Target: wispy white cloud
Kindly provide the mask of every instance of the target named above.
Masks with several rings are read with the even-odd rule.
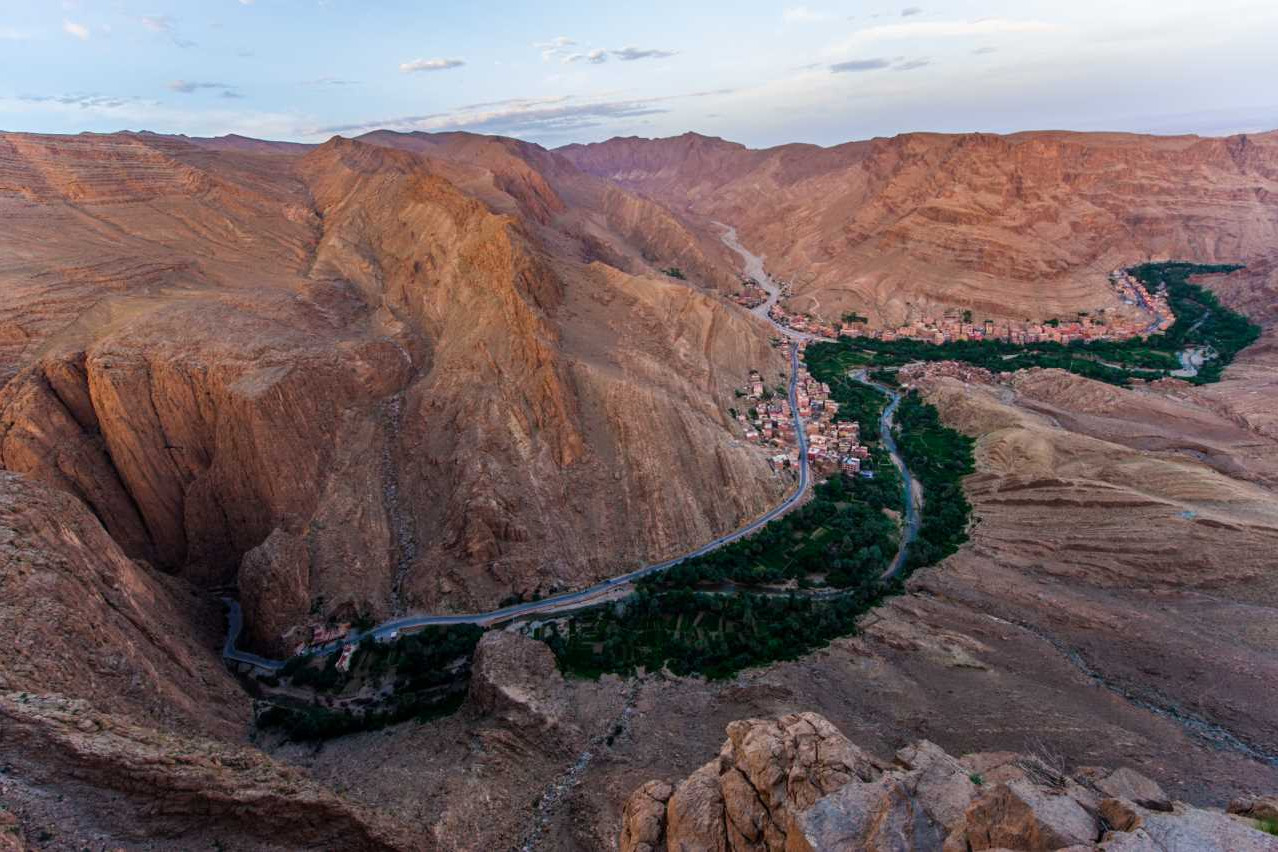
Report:
[[[31,39],[31,32],[10,27],[0,27],[0,41],[8,40],[9,41],[19,41]]]
[[[55,95],[20,95],[12,100],[30,104],[43,104],[78,107],[82,109],[96,110],[117,108],[132,104],[145,103],[142,99],[130,96],[116,96],[93,93],[74,93]]]
[[[64,18],[63,27],[64,32],[80,40],[84,41],[90,39],[90,31],[88,27],[80,23],[72,21]]]
[[[541,51],[541,56],[544,61],[549,61],[554,58],[565,55],[568,48],[575,46],[577,43],[574,39],[561,35],[549,40],[540,42],[534,42],[533,47]]]
[[[399,70],[403,73],[425,72],[442,71],[462,66],[466,63],[462,59],[448,58],[419,59],[399,64]]]
[[[238,99],[243,97],[235,86],[219,82],[198,82],[182,80],[177,80],[168,84],[166,88],[173,92],[181,94],[191,94],[205,90],[218,92],[221,98]]]
[[[563,56],[562,61],[567,64],[583,61],[593,64],[600,64],[606,62],[608,58],[608,51],[601,49],[593,49],[584,53],[574,53]]]
[[[870,59],[841,61],[830,65],[830,71],[836,73],[861,72],[883,69],[891,65],[889,60],[882,58],[874,58]]]
[[[543,50],[542,57],[546,60],[559,56],[563,64],[584,62],[592,64],[603,64],[611,57],[623,62],[670,57],[676,55],[678,51],[655,48],[626,47],[619,49],[609,49],[597,48],[586,51],[569,52],[561,47],[555,46]],[[533,46],[542,47],[549,43],[540,43]],[[566,44],[571,45],[576,43],[565,39]]]
[[[785,23],[816,23],[828,20],[832,17],[828,13],[816,11],[805,5],[784,8],[782,18]]]
[[[537,98],[520,98],[469,105],[447,112],[408,116],[315,128],[309,135],[320,136],[338,133],[364,132],[380,129],[433,132],[459,130],[511,135],[541,134],[556,135],[598,126],[622,119],[667,113],[675,100],[731,94],[731,90],[714,90],[669,96],[632,99],[592,99],[564,96]]]
[[[633,47],[626,47],[619,50],[611,50],[610,54],[621,61],[633,61],[652,58],[664,58],[676,55],[677,51],[662,49],[650,48],[644,49]]]
[[[829,66],[829,70],[834,73],[852,73],[891,69],[897,71],[910,71],[930,65],[932,60],[925,58],[908,59],[899,56],[894,59],[876,58],[849,60],[834,63]]]

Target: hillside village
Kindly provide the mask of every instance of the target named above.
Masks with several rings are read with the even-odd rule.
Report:
[[[1176,321],[1164,288],[1153,293],[1123,268],[1110,272],[1109,283],[1124,304],[1140,309],[1147,317],[1139,319],[1126,317],[1096,317],[1081,314],[1073,320],[1052,319],[1042,322],[999,322],[989,319],[973,323],[970,310],[954,316],[919,318],[895,328],[871,329],[864,319],[851,314],[841,323],[823,322],[809,315],[789,312],[778,302],[769,308],[769,317],[778,324],[795,331],[833,340],[839,337],[859,337],[887,341],[911,339],[938,345],[956,341],[996,340],[1016,344],[1052,342],[1067,344],[1077,341],[1122,340],[1165,332]],[[752,309],[766,300],[766,293],[755,281],[746,281],[734,301]],[[791,296],[791,285],[783,282],[780,293],[781,300]]]
[[[856,421],[835,421],[840,405],[831,398],[828,384],[815,380],[801,363],[796,390],[798,410],[807,438],[809,464],[815,479],[825,478],[839,471],[847,475],[861,474],[861,463],[869,457],[869,449],[859,443],[860,427]],[[799,467],[799,453],[793,409],[782,388],[768,389],[762,375],[756,370],[751,370],[747,387],[737,389],[738,396],[751,404],[735,414],[746,440],[770,449],[769,464],[777,471]],[[806,346],[800,344],[800,353]]]

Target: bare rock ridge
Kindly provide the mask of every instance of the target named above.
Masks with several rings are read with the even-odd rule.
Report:
[[[238,743],[246,736],[250,700],[218,660],[225,620],[209,587],[239,584],[252,645],[273,654],[292,650],[298,624],[332,615],[386,617],[397,597],[412,608],[488,608],[507,595],[587,583],[625,567],[686,550],[759,514],[789,488],[753,449],[733,440],[726,411],[746,369],[784,370],[762,327],[719,300],[714,279],[678,281],[657,267],[718,268],[676,218],[651,201],[635,199],[542,150],[459,137],[432,154],[342,139],[314,148],[127,134],[63,137],[0,134],[0,381],[0,537],[7,552],[0,578],[0,626],[15,644],[0,660],[0,690],[8,694],[0,761],[12,766],[0,799],[25,803],[43,824],[77,823],[88,837],[174,838],[173,849],[224,834],[250,848],[273,848],[283,831],[301,844],[379,848],[431,848],[427,833],[382,816],[376,801],[358,807]],[[493,741],[515,743],[499,725]]]
[[[801,713],[774,719],[732,722],[719,756],[679,783],[649,781],[634,792],[625,805],[620,840],[621,852],[656,852],[660,850],[850,850],[1082,850],[1278,850],[1278,837],[1263,832],[1253,816],[1265,813],[1265,805],[1241,800],[1226,813],[1172,802],[1154,782],[1129,769],[1082,768],[1070,774],[1036,756],[986,752],[955,758],[925,739],[903,748],[888,763],[862,751],[819,714]]]
[[[666,139],[623,138],[556,149],[581,169],[663,202],[693,222],[717,219],[736,226],[745,244],[766,257],[770,271],[795,284],[789,307],[834,320],[853,309],[875,323],[898,324],[917,317],[965,308],[982,317],[1020,321],[1120,306],[1096,286],[1097,277],[1120,265],[1152,259],[1193,259],[1200,262],[1273,263],[1278,238],[1278,133],[1263,133],[1222,138],[1160,137],[1110,133],[1027,132],[1010,135],[915,133],[824,148],[796,143],[758,151],[695,134]]]

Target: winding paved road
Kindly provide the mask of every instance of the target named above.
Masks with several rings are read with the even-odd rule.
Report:
[[[826,339],[813,334],[792,329],[777,322],[770,316],[769,311],[779,300],[781,287],[766,272],[762,257],[750,252],[739,242],[735,228],[715,221],[715,225],[724,229],[721,239],[726,246],[742,257],[745,277],[752,279],[768,293],[768,299],[749,311],[766,321],[782,334],[792,340],[817,341]]]
[[[681,556],[634,570],[581,590],[479,613],[438,615],[426,614],[409,615],[384,622],[365,632],[354,631],[342,640],[316,647],[313,653],[329,654],[347,642],[357,642],[369,635],[377,639],[391,639],[401,632],[431,625],[473,624],[483,626],[520,617],[581,607],[615,596],[639,578],[664,571],[689,559],[704,555],[750,534],[790,510],[802,500],[810,485],[807,437],[797,401],[797,389],[799,370],[798,341],[812,337],[777,324],[767,317],[765,307],[762,317],[790,340],[790,373],[788,396],[794,419],[800,461],[798,487],[789,497],[768,512],[746,525]],[[242,612],[237,600],[224,598],[229,610],[228,634],[223,649],[223,658],[228,661],[250,665],[265,671],[279,671],[286,661],[268,659],[236,648],[243,623]],[[725,243],[758,264],[757,280],[766,280],[774,302],[779,289],[762,271],[762,262],[735,244],[735,231],[729,228],[734,243],[729,243],[725,233]],[[746,274],[753,274],[748,264]]]

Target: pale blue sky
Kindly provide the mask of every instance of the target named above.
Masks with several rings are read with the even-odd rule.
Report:
[[[996,0],[861,0],[857,2],[651,2],[640,4],[545,2],[518,6],[491,2],[447,3],[368,0],[0,0],[0,130],[59,132],[137,129],[205,135],[233,132],[267,138],[312,141],[383,127],[405,130],[465,129],[517,136],[550,145],[622,135],[673,135],[690,129],[761,146],[796,140],[826,144],[912,130],[993,131],[1052,128],[1217,133],[1278,128],[1278,4],[1272,0],[1075,0],[1069,3]]]

